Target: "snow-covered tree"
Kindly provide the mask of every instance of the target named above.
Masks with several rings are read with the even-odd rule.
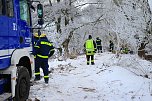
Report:
[[[76,53],[81,53],[83,49],[83,45],[89,34],[90,34],[94,37],[92,38],[100,37],[102,40],[103,47],[104,51],[107,51],[109,46],[109,41],[112,40],[116,47],[114,48],[118,50],[124,45],[128,47],[136,53],[138,48],[140,45],[145,39],[146,36],[146,38],[150,38],[151,34],[151,13],[150,8],[148,2],[148,0],[116,0],[41,0],[41,1],[44,5],[44,15],[45,13],[44,19],[45,23],[43,26],[43,31],[48,34],[50,40],[54,42],[56,47],[58,48],[60,47],[64,49],[66,54],[73,53],[73,51],[78,52]]]

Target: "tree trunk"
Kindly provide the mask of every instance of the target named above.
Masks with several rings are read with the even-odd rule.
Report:
[[[57,0],[58,4],[60,1],[61,0]]]
[[[73,35],[73,31],[71,31],[67,39],[65,39],[65,40],[62,44],[62,45],[64,49],[64,57],[66,60],[69,56],[69,48],[68,50],[69,43]]]
[[[61,22],[61,15],[57,20],[57,32],[59,33],[63,32],[61,30],[61,24],[60,26]]]
[[[138,56],[145,59],[146,55],[145,54],[145,49],[146,45],[150,42],[146,43],[141,43],[141,45],[138,49]]]
[[[70,39],[69,41],[69,39],[65,39],[65,40],[62,44],[62,45],[64,49],[64,58],[67,59],[69,55],[69,51],[68,47]]]
[[[49,0],[50,6],[52,6],[52,4],[51,0]]]

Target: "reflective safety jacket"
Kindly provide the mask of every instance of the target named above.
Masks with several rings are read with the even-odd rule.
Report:
[[[96,48],[96,44],[93,39],[88,39],[87,41],[86,39],[85,46],[84,44],[86,51],[86,55],[94,55]]]
[[[128,54],[129,50],[126,46],[125,48],[123,48],[121,49],[122,53]]]
[[[49,40],[45,37],[42,38],[38,41],[34,47],[36,48],[34,49],[36,49],[34,54],[38,57],[45,59],[47,59],[54,54],[54,47],[52,43],[48,41]]]

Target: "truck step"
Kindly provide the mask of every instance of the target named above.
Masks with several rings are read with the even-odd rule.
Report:
[[[0,95],[0,101],[2,101],[6,100],[12,96],[11,93],[4,93]]]

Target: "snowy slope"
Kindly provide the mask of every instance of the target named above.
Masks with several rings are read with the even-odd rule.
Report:
[[[41,101],[151,101],[152,97],[152,79],[145,78],[139,75],[143,75],[148,74],[148,77],[151,78],[152,73],[152,63],[149,62],[144,60],[139,59],[137,56],[133,55],[121,55],[118,59],[114,54],[108,53],[103,53],[101,54],[96,54],[95,57],[95,65],[86,65],[86,60],[84,55],[80,56],[75,59],[71,59],[64,61],[50,60],[49,64],[50,68],[54,68],[54,73],[50,74],[50,78],[49,85],[45,85],[43,79],[37,82],[32,86],[31,87],[29,99],[33,101],[34,101],[35,98],[40,100]],[[42,71],[41,74],[43,75]],[[143,71],[145,72],[140,72]]]

